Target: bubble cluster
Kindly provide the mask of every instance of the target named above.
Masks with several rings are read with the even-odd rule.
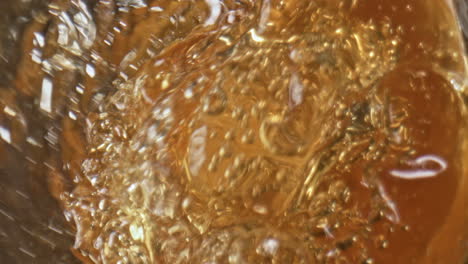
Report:
[[[334,250],[334,243],[320,241],[322,236],[330,237],[345,224],[363,232],[362,223],[351,220],[350,215],[358,216],[346,207],[351,195],[349,188],[331,172],[333,168],[348,163],[366,150],[351,146],[357,138],[345,130],[353,129],[363,142],[368,137],[362,132],[376,127],[363,119],[369,109],[366,102],[358,104],[344,100],[351,95],[359,96],[370,92],[379,78],[395,66],[397,47],[389,39],[399,40],[395,34],[383,31],[387,24],[348,22],[346,9],[327,3],[311,2],[298,10],[275,5],[269,6],[269,12],[283,12],[273,18],[262,13],[263,27],[243,7],[228,11],[238,13],[240,22],[219,21],[212,29],[197,29],[144,65],[134,78],[121,83],[112,98],[126,98],[118,112],[112,102],[99,108],[106,116],[102,121],[96,120],[90,129],[91,143],[100,152],[95,159],[102,164],[98,172],[100,180],[94,187],[97,192],[91,199],[71,199],[69,213],[79,213],[78,227],[85,223],[102,225],[100,233],[89,230],[77,236],[83,240],[79,247],[102,261],[157,262],[157,258],[170,262],[221,262],[238,263],[266,259],[281,263],[309,263]],[[130,140],[117,140],[113,131],[103,132],[98,130],[107,122],[121,122]],[[82,210],[82,204],[106,198],[113,199],[104,211],[91,205],[88,210]],[[83,244],[102,240],[110,252]],[[143,108],[132,119],[121,115],[135,112],[135,106]],[[333,116],[338,105],[347,116]],[[288,26],[288,12],[298,20]],[[94,177],[95,172],[84,171],[84,177]],[[348,122],[339,129],[336,122]],[[103,217],[108,218],[114,225],[104,222]],[[320,190],[330,184],[329,190]]]

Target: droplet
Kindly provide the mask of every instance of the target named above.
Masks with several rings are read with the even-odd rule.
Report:
[[[218,88],[208,94],[204,99],[203,107],[202,110],[206,113],[210,114],[211,115],[215,115],[219,114],[223,112],[226,106],[226,96],[225,92],[221,89]]]
[[[300,142],[300,139],[293,135],[293,131],[289,130],[284,126],[284,120],[281,116],[277,115],[273,115],[264,119],[261,125],[259,133],[260,139],[264,147],[273,153],[277,154],[286,155],[293,155],[298,153],[298,150],[302,149],[302,142]]]
[[[243,134],[241,138],[241,142],[245,144],[252,144],[254,141],[254,131],[251,129],[250,129],[245,133]]]
[[[219,152],[219,156],[222,158],[227,158],[231,156],[232,154],[232,148],[230,144],[225,144],[220,148]]]

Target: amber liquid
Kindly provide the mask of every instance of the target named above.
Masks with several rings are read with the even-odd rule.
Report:
[[[462,212],[466,197],[466,97],[466,60],[455,20],[448,6],[441,1],[374,0],[260,1],[107,1],[102,0],[86,5],[77,1],[52,1],[46,13],[39,15],[29,26],[23,39],[24,56],[20,63],[15,81],[17,98],[28,98],[41,117],[54,123],[36,141],[57,151],[43,160],[52,196],[58,200],[76,236],[72,252],[84,263],[453,263],[460,262],[466,249],[466,215]],[[21,123],[12,119],[7,138],[13,144],[34,144],[34,138],[21,135]]]

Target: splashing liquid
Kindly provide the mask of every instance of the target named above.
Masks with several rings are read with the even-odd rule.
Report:
[[[75,230],[74,255],[86,263],[456,263],[466,246],[465,216],[459,215],[464,202],[467,151],[466,110],[466,61],[455,21],[447,5],[441,1],[327,0],[301,1],[200,0],[188,1],[85,1],[50,1],[46,12],[39,14],[28,26],[22,41],[23,54],[15,79],[15,90],[2,96],[4,126],[0,127],[0,137],[9,144],[46,146],[57,151],[45,161],[51,194],[60,202],[67,219]],[[41,134],[27,137],[27,127],[21,119],[23,108],[13,107],[24,100],[43,121]]]

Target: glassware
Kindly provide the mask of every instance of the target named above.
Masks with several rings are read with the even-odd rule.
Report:
[[[114,88],[132,77],[148,70],[148,64],[134,65],[135,71],[131,66],[139,57],[150,57],[161,72],[171,72],[170,67],[158,65],[161,61],[154,59],[162,50],[169,57],[177,58],[177,53],[188,47],[187,40],[179,45],[173,45],[171,49],[166,49],[168,45],[184,38],[189,32],[200,29],[194,27],[198,22],[200,28],[213,26],[224,9],[244,4],[248,7],[231,11],[225,18],[228,23],[238,23],[235,20],[246,15],[244,13],[262,10],[257,27],[253,27],[245,33],[252,40],[243,46],[247,54],[248,50],[265,50],[265,54],[255,55],[262,56],[268,53],[272,61],[258,62],[258,70],[262,67],[279,70],[265,79],[282,82],[274,76],[282,74],[281,69],[266,67],[285,58],[269,53],[266,50],[274,48],[267,46],[271,39],[282,34],[275,32],[274,23],[286,26],[285,13],[276,13],[275,4],[288,11],[287,4],[278,4],[280,1],[226,1],[220,6],[218,1],[192,1],[197,3],[188,8],[167,4],[164,0],[163,8],[154,2],[150,12],[156,13],[163,11],[174,16],[158,17],[159,20],[148,19],[147,24],[140,22],[147,18],[137,10],[149,4],[150,1],[116,1],[116,6],[110,6],[115,1],[45,1],[45,0],[15,1],[15,0],[4,0],[0,2],[4,15],[0,18],[0,28],[4,35],[0,38],[0,105],[4,111],[0,114],[0,137],[3,139],[0,145],[0,263],[80,263],[79,259],[90,262],[93,261],[116,260],[119,256],[114,259],[105,254],[116,255],[115,252],[106,253],[98,239],[93,240],[93,245],[85,235],[87,229],[99,229],[97,217],[90,217],[83,213],[81,216],[78,208],[87,207],[97,209],[89,212],[102,216],[99,211],[107,207],[103,201],[93,205],[82,204],[80,199],[89,195],[89,186],[80,185],[81,177],[77,171],[86,170],[86,163],[90,168],[86,171],[86,177],[93,175],[92,168],[97,165],[81,162],[84,143],[76,139],[80,137],[79,126],[73,121],[90,112],[97,111],[102,103],[100,100],[115,92]],[[243,239],[260,243],[259,247],[250,251],[247,248],[238,251],[245,251],[256,257],[261,256],[267,259],[278,250],[285,250],[284,256],[296,256],[298,260],[302,257],[295,248],[304,248],[304,243],[293,243],[286,231],[273,240],[273,232],[258,228],[258,232],[238,231],[237,229],[254,230],[256,225],[236,226],[236,218],[242,215],[250,217],[254,215],[266,222],[278,216],[270,216],[269,200],[279,204],[289,204],[289,193],[295,193],[298,188],[294,183],[282,182],[282,188],[278,195],[273,192],[263,192],[265,204],[255,204],[255,200],[248,196],[242,203],[252,203],[248,214],[233,205],[230,213],[214,220],[215,223],[206,223],[211,214],[216,214],[213,208],[227,208],[226,203],[229,199],[220,199],[205,207],[192,206],[216,192],[217,186],[210,177],[201,178],[199,182],[182,184],[201,194],[188,199],[184,208],[187,218],[191,218],[192,229],[199,229],[191,232],[202,234],[216,224],[226,227],[232,225],[237,228],[236,230],[227,228],[228,233],[241,232],[246,238],[239,235],[239,246],[233,242],[233,252],[241,247]],[[297,151],[299,157],[302,150],[295,148],[310,143],[305,140],[301,125],[284,124],[280,113],[262,119],[264,121],[258,130],[247,130],[239,138],[235,146],[220,148],[217,156],[230,158],[233,166],[242,167],[242,156],[229,155],[240,153],[232,150],[239,146],[248,146],[250,141],[257,142],[252,144],[265,146],[266,151],[272,152],[274,157],[282,157],[276,160],[274,165],[268,165],[268,160],[261,160],[255,165],[254,162],[247,166],[265,166],[275,172],[275,176],[258,181],[250,179],[259,188],[250,191],[260,193],[263,186],[272,186],[282,179],[292,177],[298,172],[293,167],[286,164],[293,163],[302,158],[288,158]],[[337,28],[335,34],[347,34],[346,30],[350,28],[368,38],[357,42],[355,49],[363,48],[358,45],[369,45],[369,60],[351,58],[358,66],[373,63],[378,66],[373,72],[359,73],[369,79],[363,78],[362,82],[373,82],[374,74],[395,67],[392,55],[389,59],[380,57],[379,52],[396,52],[392,46],[385,43],[375,44],[374,34],[385,32],[385,25],[376,30],[372,21],[368,25],[355,26],[353,29],[338,12],[323,15],[315,13],[315,23],[323,23],[322,27],[318,27],[323,32],[316,35],[310,35],[313,43],[313,37],[326,40],[332,38],[329,35],[336,24],[326,22],[327,16],[336,16],[334,23],[342,23],[343,28]],[[143,238],[152,232],[145,233],[147,227],[153,228],[151,222],[154,220],[144,212],[131,211],[140,207],[138,194],[130,195],[120,209],[133,212],[123,212],[134,217],[139,221],[132,222],[126,227],[127,232],[121,236],[130,241],[139,241],[139,243],[128,242],[117,245],[122,248],[122,254],[130,258],[129,263],[157,262],[158,257],[145,247],[152,247],[144,244]],[[438,257],[440,262],[453,248],[444,248],[443,245],[451,246],[450,239],[447,235],[466,229],[463,223],[454,219],[466,219],[466,215],[456,215],[457,208],[467,201],[466,169],[463,172],[457,187],[452,190],[458,195],[448,204],[453,207],[444,211],[448,220],[439,223],[449,222],[441,225],[441,231],[426,246],[431,249],[431,257],[418,259],[421,263],[429,263]],[[453,63],[456,60],[443,52],[437,57],[437,51],[433,51],[440,64],[451,69],[445,77],[455,89],[465,89],[461,93],[466,106],[468,100],[467,94],[466,64],[467,64],[466,45],[468,39],[468,2],[460,0],[448,4],[457,10],[459,27],[450,34],[440,28],[439,31],[448,35],[439,36],[442,42],[449,36],[456,38],[464,31],[465,54],[460,57],[465,63]],[[319,247],[310,259],[321,263],[325,261],[340,261],[341,254],[354,243],[360,245],[362,237],[344,237],[338,241],[332,227],[326,224],[335,219],[324,217],[313,222],[316,234],[321,234],[317,240],[329,246],[325,255]],[[201,126],[192,133],[181,133],[193,143],[187,143],[188,153],[196,153],[186,160],[188,164],[178,166],[188,168],[188,176],[206,170],[196,159],[212,150],[209,148],[217,145],[203,146],[203,139],[209,136],[207,130],[214,126],[214,123],[208,123],[207,129]],[[322,208],[326,202],[327,210],[341,210],[327,207],[334,204],[338,208],[344,206],[340,202],[331,202],[342,198],[344,204],[350,187],[341,181],[330,180],[330,189],[325,192],[319,188],[314,193],[314,208]],[[233,93],[214,89],[201,103],[207,104],[199,109],[209,116],[215,116],[226,109],[226,92],[231,99]],[[392,210],[391,194],[387,194],[386,186],[376,184],[375,191],[380,193],[379,202],[387,209],[375,211],[375,218],[388,218],[389,222],[398,222],[398,210]],[[290,106],[301,105],[303,100],[300,74],[289,76]],[[252,25],[239,23],[240,27],[226,32],[233,35],[219,35],[218,38],[207,38],[214,43],[210,46],[221,49],[240,38],[235,32]],[[262,104],[247,109],[251,113],[246,113],[245,109],[231,111],[233,119],[240,118],[236,123],[240,128],[242,125],[243,116],[261,114]],[[197,85],[206,86],[213,78],[209,76],[205,79],[197,75],[197,72],[185,76],[188,79],[180,82],[192,82],[195,90]],[[336,73],[341,71],[329,66],[322,68],[323,71],[330,71],[331,75],[324,75],[318,82],[335,84],[340,75]],[[430,155],[412,161],[415,164],[430,160],[432,163],[428,165],[432,170],[445,169],[444,163]],[[309,51],[324,65],[331,65],[331,59],[326,52],[313,52],[321,47],[321,41]],[[410,9],[415,7],[401,4],[406,1],[395,1],[395,7],[402,7],[401,20],[412,18],[403,12],[414,12],[414,19],[427,19],[418,17],[418,12]],[[392,247],[386,236],[372,233],[371,238],[381,248]],[[104,114],[94,117],[94,121],[102,126],[100,133],[108,133],[109,126],[105,120],[112,120]],[[445,10],[440,1],[434,1],[434,9],[427,8],[437,16],[446,16],[447,22],[453,19],[441,10]],[[311,112],[308,108],[298,109],[294,116],[299,121],[307,120]],[[414,175],[403,169],[393,169],[394,177],[407,178]],[[122,120],[129,117],[119,117],[110,125],[110,129],[116,129],[115,133],[126,139],[122,131],[119,130],[118,118]],[[145,158],[139,154],[124,156],[132,167],[131,157],[143,165]],[[160,110],[158,124],[169,122],[171,114]],[[206,47],[194,46],[193,50],[200,49],[193,55],[195,61],[197,55],[207,56]],[[398,228],[412,235],[414,225],[388,227],[390,229]],[[158,93],[144,87],[148,101],[157,98]],[[360,111],[366,111],[366,104],[354,104],[354,115],[358,116]],[[93,43],[111,41],[119,44],[107,49]],[[160,84],[162,91],[166,85],[173,85],[174,80],[168,75]],[[425,81],[432,81],[441,85],[445,82],[438,77],[430,76]],[[86,140],[94,142],[98,150],[100,145],[96,143],[99,139],[90,139],[94,130],[88,131]],[[329,1],[343,3],[343,5],[359,5],[361,1]],[[125,71],[118,72],[105,64],[120,65]],[[132,189],[118,189],[123,200]],[[209,236],[205,241],[210,247],[223,246],[210,240]],[[219,129],[226,138],[235,137],[234,133]],[[150,131],[146,134],[151,135],[162,131],[152,130],[153,126],[141,127]],[[346,50],[338,48],[328,54],[346,54]],[[301,54],[292,50],[290,61],[301,57]],[[121,103],[116,97],[116,105],[130,106],[132,103],[124,100]],[[278,15],[272,26],[268,24],[269,15]],[[94,90],[81,98],[80,94],[89,86]],[[244,72],[240,70],[233,74],[236,77],[249,79],[248,75],[241,77]],[[299,218],[305,216],[298,213],[290,224],[300,223]],[[367,257],[367,246],[355,250]],[[188,90],[179,97],[189,98],[195,95]],[[235,189],[226,188],[226,193],[234,193],[242,188],[238,186]],[[113,31],[117,37],[113,39],[106,38],[109,31]],[[161,34],[164,36],[158,40],[149,37],[152,34]],[[228,56],[232,50],[224,50],[218,56]],[[149,186],[163,186],[150,181],[143,182]],[[333,151],[327,152],[317,160],[326,159]],[[390,83],[399,79],[392,75],[386,80]],[[198,37],[209,35],[209,32],[200,30]],[[175,256],[177,245],[170,244],[166,247],[173,249]],[[117,183],[124,184],[124,178],[115,177]],[[246,147],[245,154],[259,149]],[[144,107],[141,110],[133,108],[131,111],[144,114]],[[183,231],[171,230],[176,238]],[[204,259],[204,252],[191,256]],[[372,254],[362,261],[372,263]],[[233,254],[229,260],[235,264],[237,255]],[[180,199],[169,195],[166,197],[168,201]],[[362,125],[349,128],[360,132]],[[302,44],[297,44],[297,51],[304,51]],[[178,59],[174,59],[174,67],[180,67]],[[321,122],[310,126],[319,126],[328,120],[319,120]],[[239,88],[239,99],[243,93],[249,93]],[[361,17],[373,16],[362,11]],[[255,68],[250,69],[250,75],[255,76]],[[119,209],[115,209],[115,217],[120,216]],[[107,228],[110,233],[119,226]],[[191,106],[178,101],[176,102],[188,108]],[[284,132],[284,127],[297,130]],[[139,114],[136,114],[130,118],[138,120]],[[229,181],[217,181],[228,186]],[[135,28],[127,28],[127,25],[138,25]],[[349,110],[344,103],[343,113]],[[356,136],[350,143],[359,142]],[[390,25],[398,32],[398,25]],[[321,98],[328,96],[327,94],[317,94]],[[60,115],[53,112],[62,108]],[[47,64],[41,58],[49,57]],[[286,260],[276,259],[280,263],[286,263]],[[416,49],[414,55],[425,48]],[[165,253],[170,260],[176,258]],[[381,253],[388,258],[397,257]],[[468,234],[460,237],[466,241]],[[281,247],[284,243],[291,246],[284,248]],[[400,30],[412,30],[411,26]],[[308,197],[304,189],[302,197]],[[137,51],[145,50],[144,56]],[[233,84],[244,83],[234,80]],[[281,94],[275,100],[281,101]],[[131,188],[132,182],[125,182]],[[156,202],[150,199],[140,201]],[[76,239],[76,232],[82,240]],[[466,243],[460,246],[466,250]],[[196,42],[196,37],[188,40]],[[309,165],[320,167],[318,163]],[[453,258],[461,258],[453,253]],[[89,50],[98,50],[97,54]],[[209,66],[204,70],[209,73]],[[95,178],[89,177],[90,183]],[[163,213],[170,215],[170,210]],[[107,173],[118,172],[118,169]],[[208,172],[210,164],[206,164]],[[144,193],[144,189],[136,191]],[[447,30],[453,26],[444,27]],[[283,45],[278,40],[278,46]],[[232,72],[226,71],[226,76]],[[221,239],[221,232],[219,237],[211,237]],[[261,241],[257,241],[259,238],[265,238]],[[458,255],[464,253],[458,250]],[[231,170],[224,168],[227,173]],[[333,194],[337,197],[330,199]],[[397,37],[393,41],[400,41]],[[447,197],[440,197],[441,201]],[[130,254],[133,249],[135,255]],[[165,35],[160,32],[169,32]],[[255,133],[259,134],[256,140]]]

